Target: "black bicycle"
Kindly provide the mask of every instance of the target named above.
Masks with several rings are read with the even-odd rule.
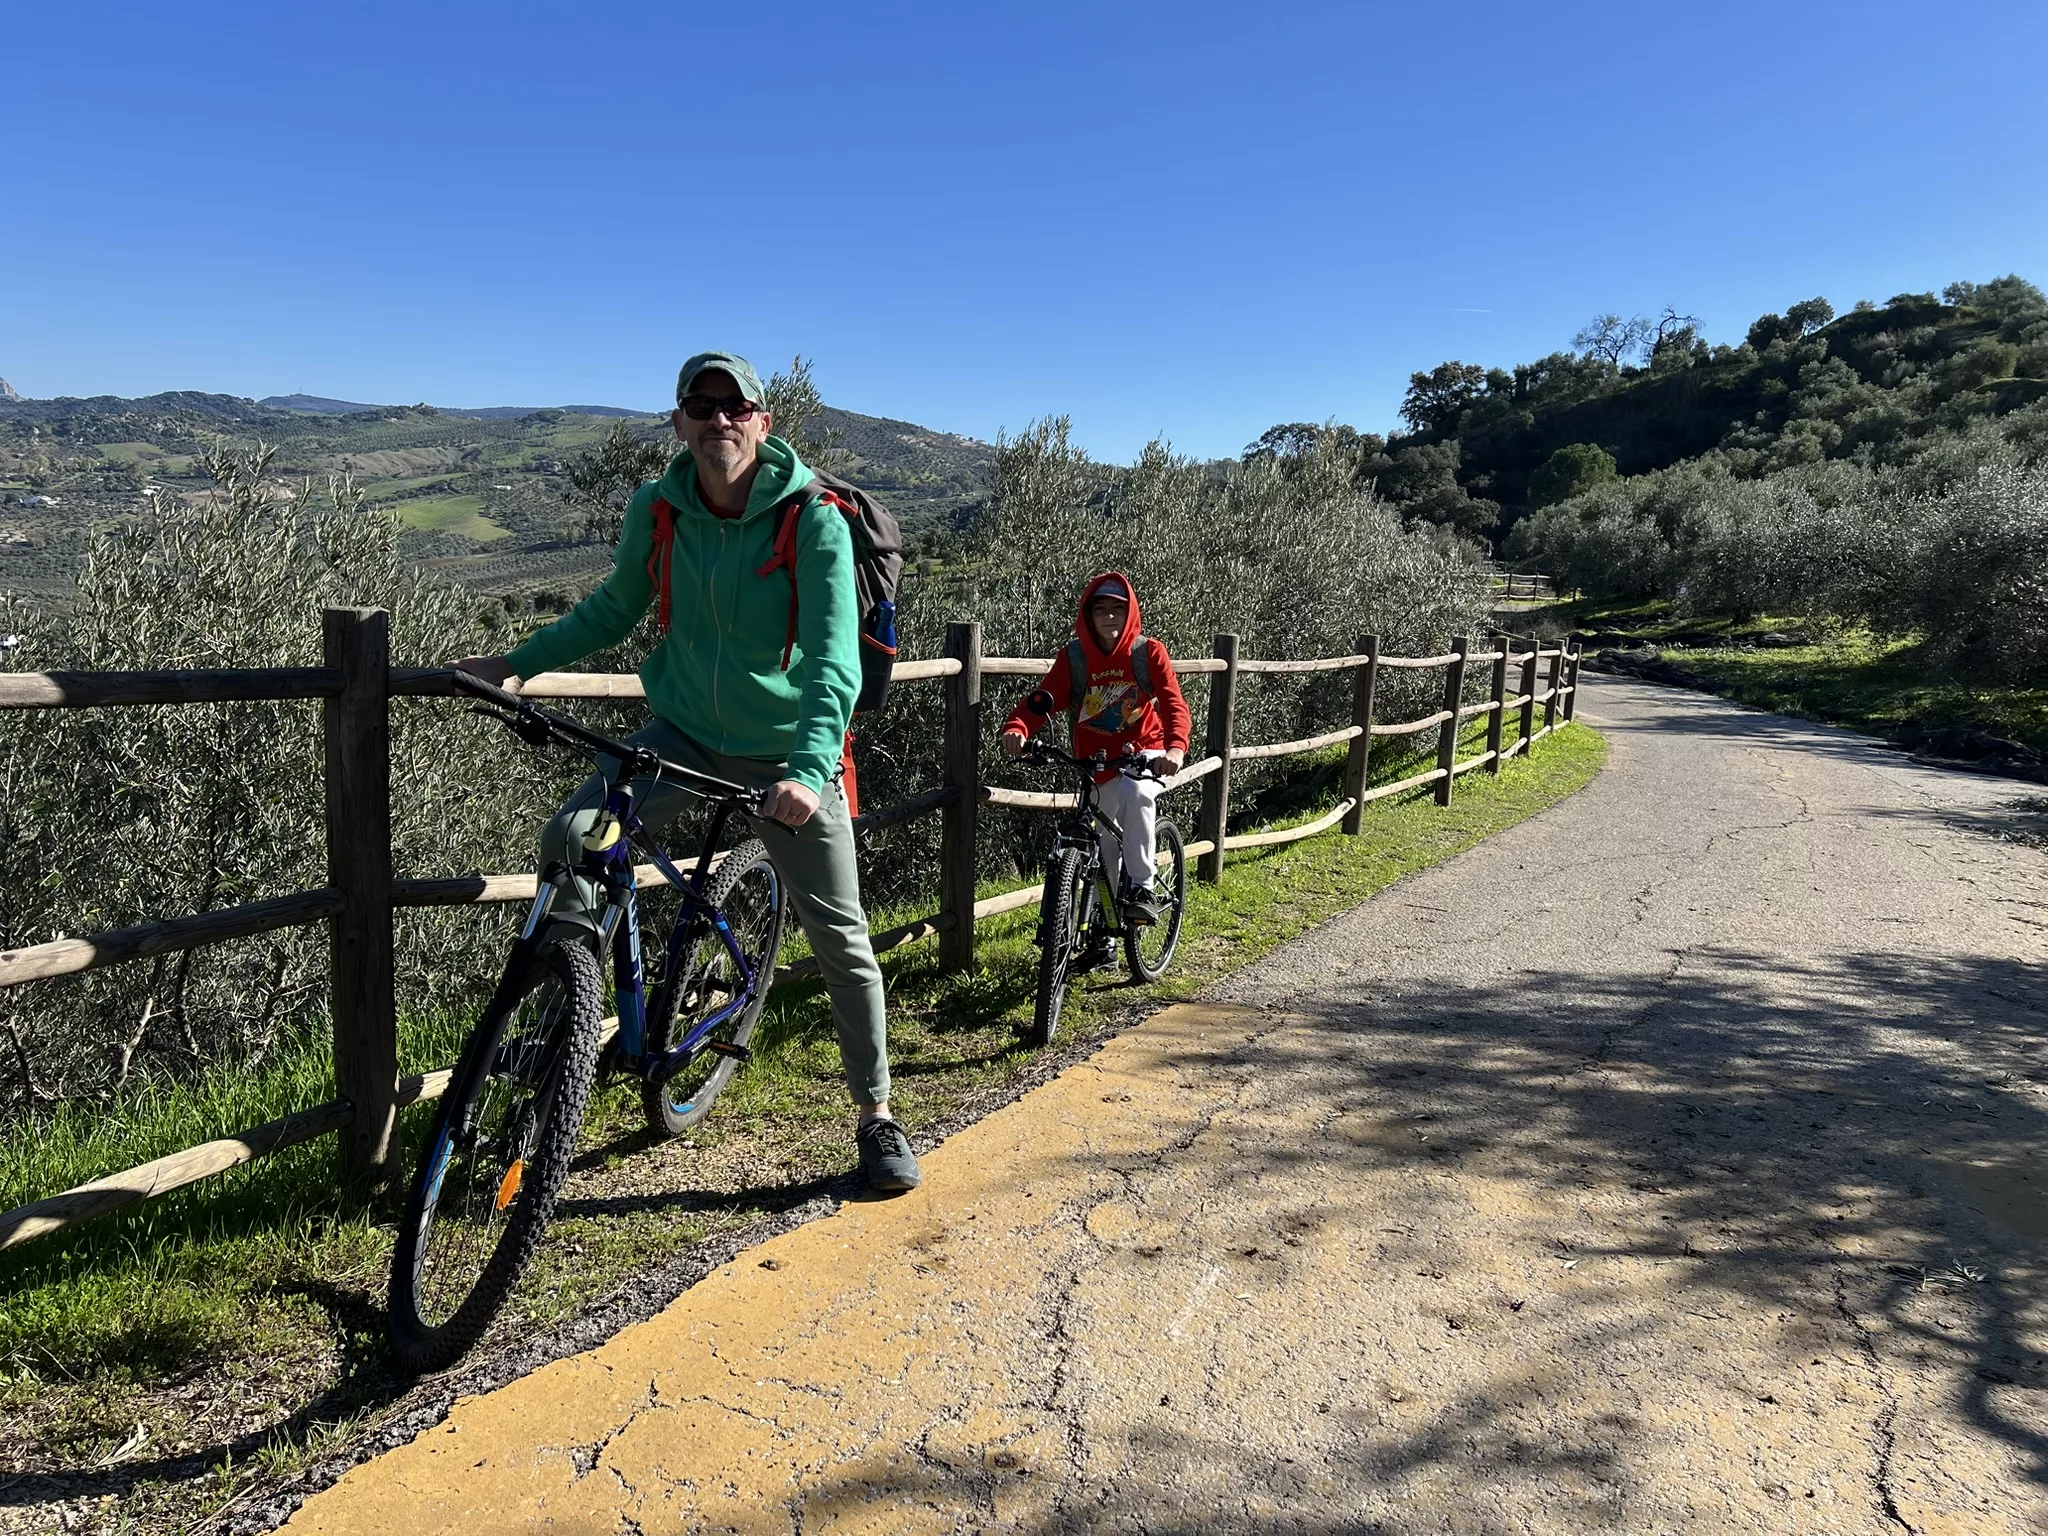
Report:
[[[1120,851],[1123,833],[1100,811],[1094,774],[1111,767],[1133,777],[1145,777],[1141,758],[1078,758],[1036,742],[1025,751],[1023,760],[1042,765],[1064,765],[1076,773],[1078,804],[1059,821],[1047,862],[1037,942],[1042,952],[1030,1042],[1039,1046],[1052,1042],[1072,979],[1114,961],[1119,942],[1132,979],[1140,984],[1158,980],[1177,951],[1185,909],[1186,873],[1183,839],[1175,823],[1163,816],[1157,820],[1155,838],[1156,922],[1141,921],[1130,909],[1131,890],[1119,855],[1114,880],[1102,866],[1100,834],[1105,828]]]
[[[412,1373],[443,1368],[465,1353],[485,1330],[538,1248],[567,1175],[601,1060],[605,959],[610,958],[618,1031],[604,1051],[604,1066],[640,1077],[648,1122],[658,1132],[677,1136],[701,1121],[744,1061],[773,976],[785,922],[785,892],[760,840],[749,838],[721,855],[715,851],[735,812],[760,813],[760,794],[663,759],[645,747],[615,740],[460,671],[456,683],[530,744],[563,747],[621,764],[576,865],[547,865],[505,972],[454,1068],[400,1221],[390,1289],[391,1344],[396,1363]],[[681,788],[714,806],[699,855],[687,875],[645,831],[636,813],[636,790],[652,780]],[[554,910],[571,879],[587,880],[601,893],[595,912]],[[635,854],[651,861],[670,889],[652,902],[637,891]],[[651,936],[664,950],[651,1000],[645,985],[644,948]]]

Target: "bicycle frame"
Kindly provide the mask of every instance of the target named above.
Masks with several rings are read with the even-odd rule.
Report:
[[[590,880],[604,892],[604,913],[593,926],[600,956],[611,950],[618,1012],[618,1062],[659,1085],[693,1059],[720,1026],[752,1005],[765,981],[748,961],[722,910],[704,896],[714,851],[738,805],[739,787],[657,759],[651,752],[605,738],[473,678],[458,673],[458,686],[499,707],[493,712],[531,742],[556,739],[614,756],[622,769],[609,788],[577,869],[557,862],[545,869],[499,990],[501,995],[516,987],[525,963],[537,950],[563,886],[574,876]],[[673,985],[679,958],[710,924],[736,968],[742,983],[728,1003],[701,1019],[685,1038],[650,1062],[645,1054],[647,990],[634,861],[636,848],[647,855],[683,902],[663,962],[662,979]],[[636,807],[636,780],[664,769],[717,804],[692,873],[686,877],[640,823]],[[727,1053],[745,1057],[744,1047],[731,1046]]]
[[[1099,809],[1094,772],[1105,766],[1129,767],[1131,760],[1115,765],[1106,760],[1081,759],[1040,745],[1033,749],[1041,762],[1066,764],[1076,772],[1079,784],[1077,805],[1060,819],[1055,830],[1053,848],[1074,847],[1086,850],[1096,877],[1088,882],[1076,929],[1087,929],[1096,919],[1106,893],[1112,911],[1120,893],[1114,878],[1122,872],[1121,852],[1125,838],[1122,829]],[[1119,854],[1113,870],[1103,862],[1100,834],[1105,829],[1115,841]]]

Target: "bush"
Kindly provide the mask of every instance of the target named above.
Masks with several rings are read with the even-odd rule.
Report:
[[[1925,637],[1931,658],[1952,668],[1995,677],[2032,676],[2048,670],[2048,641],[2041,622],[2048,598],[2048,417],[2037,407],[1928,439],[1915,459],[1878,470],[1838,460],[1799,465],[1753,480],[1737,479],[1711,457],[1606,486],[1543,509],[1517,525],[1512,551],[1542,562],[1560,581],[1600,598],[1667,597],[1692,612],[1775,613],[1865,623],[1884,635]]]
[[[244,903],[326,884],[319,703],[277,702],[95,710],[29,710],[0,715],[0,888],[7,889],[0,944],[9,947]],[[7,662],[19,670],[319,665],[321,609],[332,604],[388,608],[397,658],[438,662],[486,642],[485,613],[468,594],[427,581],[398,557],[396,522],[365,509],[351,483],[287,486],[270,477],[268,452],[212,454],[215,490],[192,506],[158,493],[137,525],[94,538],[72,602],[60,612],[5,599],[0,628],[22,636]],[[179,1073],[218,1059],[254,1062],[325,1021],[326,934],[314,925],[0,992],[10,1078],[0,1102],[21,1104],[106,1091],[140,1070]],[[520,868],[531,862],[530,767],[443,702],[403,700],[392,708],[395,863],[403,875]],[[487,982],[497,944],[490,921],[459,911],[401,913],[401,985],[407,1007],[434,1008]]]

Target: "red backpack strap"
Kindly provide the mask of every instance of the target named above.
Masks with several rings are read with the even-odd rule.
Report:
[[[658,595],[658,615],[660,632],[665,634],[670,630],[671,619],[674,518],[673,507],[657,494],[651,506],[654,524],[653,538],[647,570]]]
[[[777,520],[771,557],[756,573],[764,579],[779,569],[788,571],[791,586],[790,605],[782,670],[788,671],[797,636],[798,604],[796,583],[798,532],[802,508],[813,499],[814,485],[785,499],[775,512]],[[830,499],[830,492],[825,492],[823,498]]]

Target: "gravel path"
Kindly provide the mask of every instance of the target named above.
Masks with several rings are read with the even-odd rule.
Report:
[[[882,1530],[1439,1532],[1738,1531],[1986,1533],[2048,1529],[2048,851],[2035,787],[1922,769],[1859,737],[1641,684],[1589,679],[1581,715],[1610,734],[1610,769],[1572,800],[1326,925],[1193,1005],[1167,1010],[932,1153],[926,1189],[896,1202],[857,1203],[745,1253],[645,1325],[456,1409],[447,1422],[309,1501],[291,1527],[308,1531]]]

